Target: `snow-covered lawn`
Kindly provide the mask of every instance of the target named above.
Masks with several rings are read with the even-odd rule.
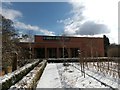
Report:
[[[69,63],[69,66],[64,66],[63,63],[48,63],[43,73],[41,78],[38,83],[37,88],[108,88],[112,87],[114,88],[118,88],[118,84],[116,80],[114,78],[110,77],[109,78],[107,74],[105,77],[105,75],[95,72],[93,68],[93,72],[91,69],[89,70],[86,69],[85,71],[86,75],[85,73],[85,79],[80,70],[80,65],[77,63]],[[107,85],[102,84],[101,82],[105,83]]]
[[[105,83],[107,85],[113,88],[117,88],[120,87],[120,84],[118,83],[120,80],[118,77],[115,78],[115,77],[114,78],[112,74],[110,75],[110,74],[108,74],[110,71],[106,73],[104,69],[102,69],[102,71],[97,71],[97,68],[93,67],[91,64],[91,67],[89,67],[89,69],[88,68],[85,68],[85,73],[89,75],[92,77],[100,81],[101,82]],[[76,68],[80,69],[80,65],[79,64],[72,64],[74,67],[76,67]],[[113,73],[113,72],[112,72]]]
[[[81,71],[77,69],[70,64],[68,67],[64,67],[63,64],[57,64],[57,68],[58,68],[61,79],[62,87],[65,88],[109,88],[105,86],[101,84],[101,83],[94,79],[86,75],[85,74],[85,79],[84,77],[81,72]]]

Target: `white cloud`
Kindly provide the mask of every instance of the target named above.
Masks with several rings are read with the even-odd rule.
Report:
[[[80,27],[82,23],[83,18],[82,14],[83,10],[83,7],[80,1],[80,3],[72,2],[71,2],[69,3],[73,6],[73,10],[71,12],[73,15],[73,17],[72,17],[68,20],[65,22],[65,26],[64,29],[65,29],[64,33],[71,34],[76,34],[76,30],[77,32]]]
[[[0,15],[1,13],[5,18],[10,19],[14,21],[18,20],[17,19],[17,18],[22,17],[22,13],[19,11],[12,9],[1,8],[3,9],[0,11]]]
[[[76,31],[77,34],[86,35],[90,35],[103,34],[109,33],[109,29],[103,24],[96,23],[92,21],[86,21],[86,22],[82,24],[80,28]]]
[[[97,22],[105,24],[110,30],[110,33],[106,35],[110,38],[110,42],[113,43],[118,43],[118,0],[93,0],[93,2],[91,2],[88,0],[86,0],[85,4],[86,8],[86,10],[84,12],[84,16],[85,16],[87,20],[93,20]]]
[[[89,0],[70,0],[69,4],[70,3],[72,5],[73,9],[72,11],[73,15],[69,21],[65,22],[64,21],[63,19],[62,21],[65,25],[64,30],[65,28],[64,32],[67,34],[74,35],[78,34],[75,32],[79,31],[79,32],[83,31],[81,30],[82,25],[85,25],[83,24],[89,21],[93,21],[92,22],[96,23],[97,27],[99,25],[103,26],[103,25],[107,27],[106,29],[105,27],[103,31],[102,29],[103,34],[106,34],[109,38],[111,43],[118,43],[118,0],[91,0],[93,1]],[[101,36],[101,33],[98,35],[97,36]],[[108,30],[110,31],[108,34]],[[91,29],[90,32],[92,31]],[[105,33],[104,31],[105,29]],[[93,35],[95,36],[97,35]]]
[[[33,26],[29,24],[27,26],[25,23],[19,22],[15,22],[14,25],[16,28],[28,30],[35,30],[35,31],[39,30],[39,27],[37,26]]]
[[[55,33],[51,31],[49,31],[45,29],[41,29],[40,27],[31,25],[30,24],[26,24],[21,22],[15,22],[14,25],[16,28],[24,30],[31,30],[35,32],[38,31],[36,32],[40,32],[45,35],[55,35]]]
[[[55,32],[49,31],[44,29],[40,29],[40,30],[44,35],[55,36]]]

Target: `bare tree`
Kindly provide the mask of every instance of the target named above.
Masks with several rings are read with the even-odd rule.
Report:
[[[29,59],[32,59],[33,57],[32,49],[33,51],[32,43],[34,40],[34,36],[33,38],[34,32],[32,30],[28,30],[25,35],[24,33],[22,36],[23,41],[28,43],[29,51]]]
[[[14,57],[12,54],[15,52],[18,53],[19,46],[18,48],[17,44],[19,41],[18,35],[16,30],[15,29],[13,25],[13,22],[9,19],[4,18],[1,14],[1,18],[2,17],[0,21],[2,24],[2,66],[5,71],[6,74],[7,72],[7,67],[11,65],[12,63],[12,61]]]

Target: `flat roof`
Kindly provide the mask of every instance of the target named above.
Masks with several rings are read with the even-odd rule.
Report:
[[[103,37],[99,37],[87,36],[69,36],[71,35],[67,36],[69,35],[63,36],[57,36],[59,35],[54,36],[44,35],[34,35],[34,37],[40,37],[38,36],[43,37],[63,37],[76,38],[99,38],[103,39]]]

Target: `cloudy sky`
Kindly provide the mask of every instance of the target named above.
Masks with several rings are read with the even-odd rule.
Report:
[[[71,36],[87,36],[101,37],[104,35],[108,36],[110,40],[111,43],[118,43],[118,2],[119,0],[76,0],[67,0],[65,3],[64,1],[60,2],[50,2],[51,0],[48,2],[41,2],[38,0],[36,1],[38,2],[3,2],[2,5],[0,13],[7,18],[8,18],[14,21],[14,25],[19,31],[19,33],[26,33],[30,31],[34,34],[41,35],[60,35],[65,34]]]

